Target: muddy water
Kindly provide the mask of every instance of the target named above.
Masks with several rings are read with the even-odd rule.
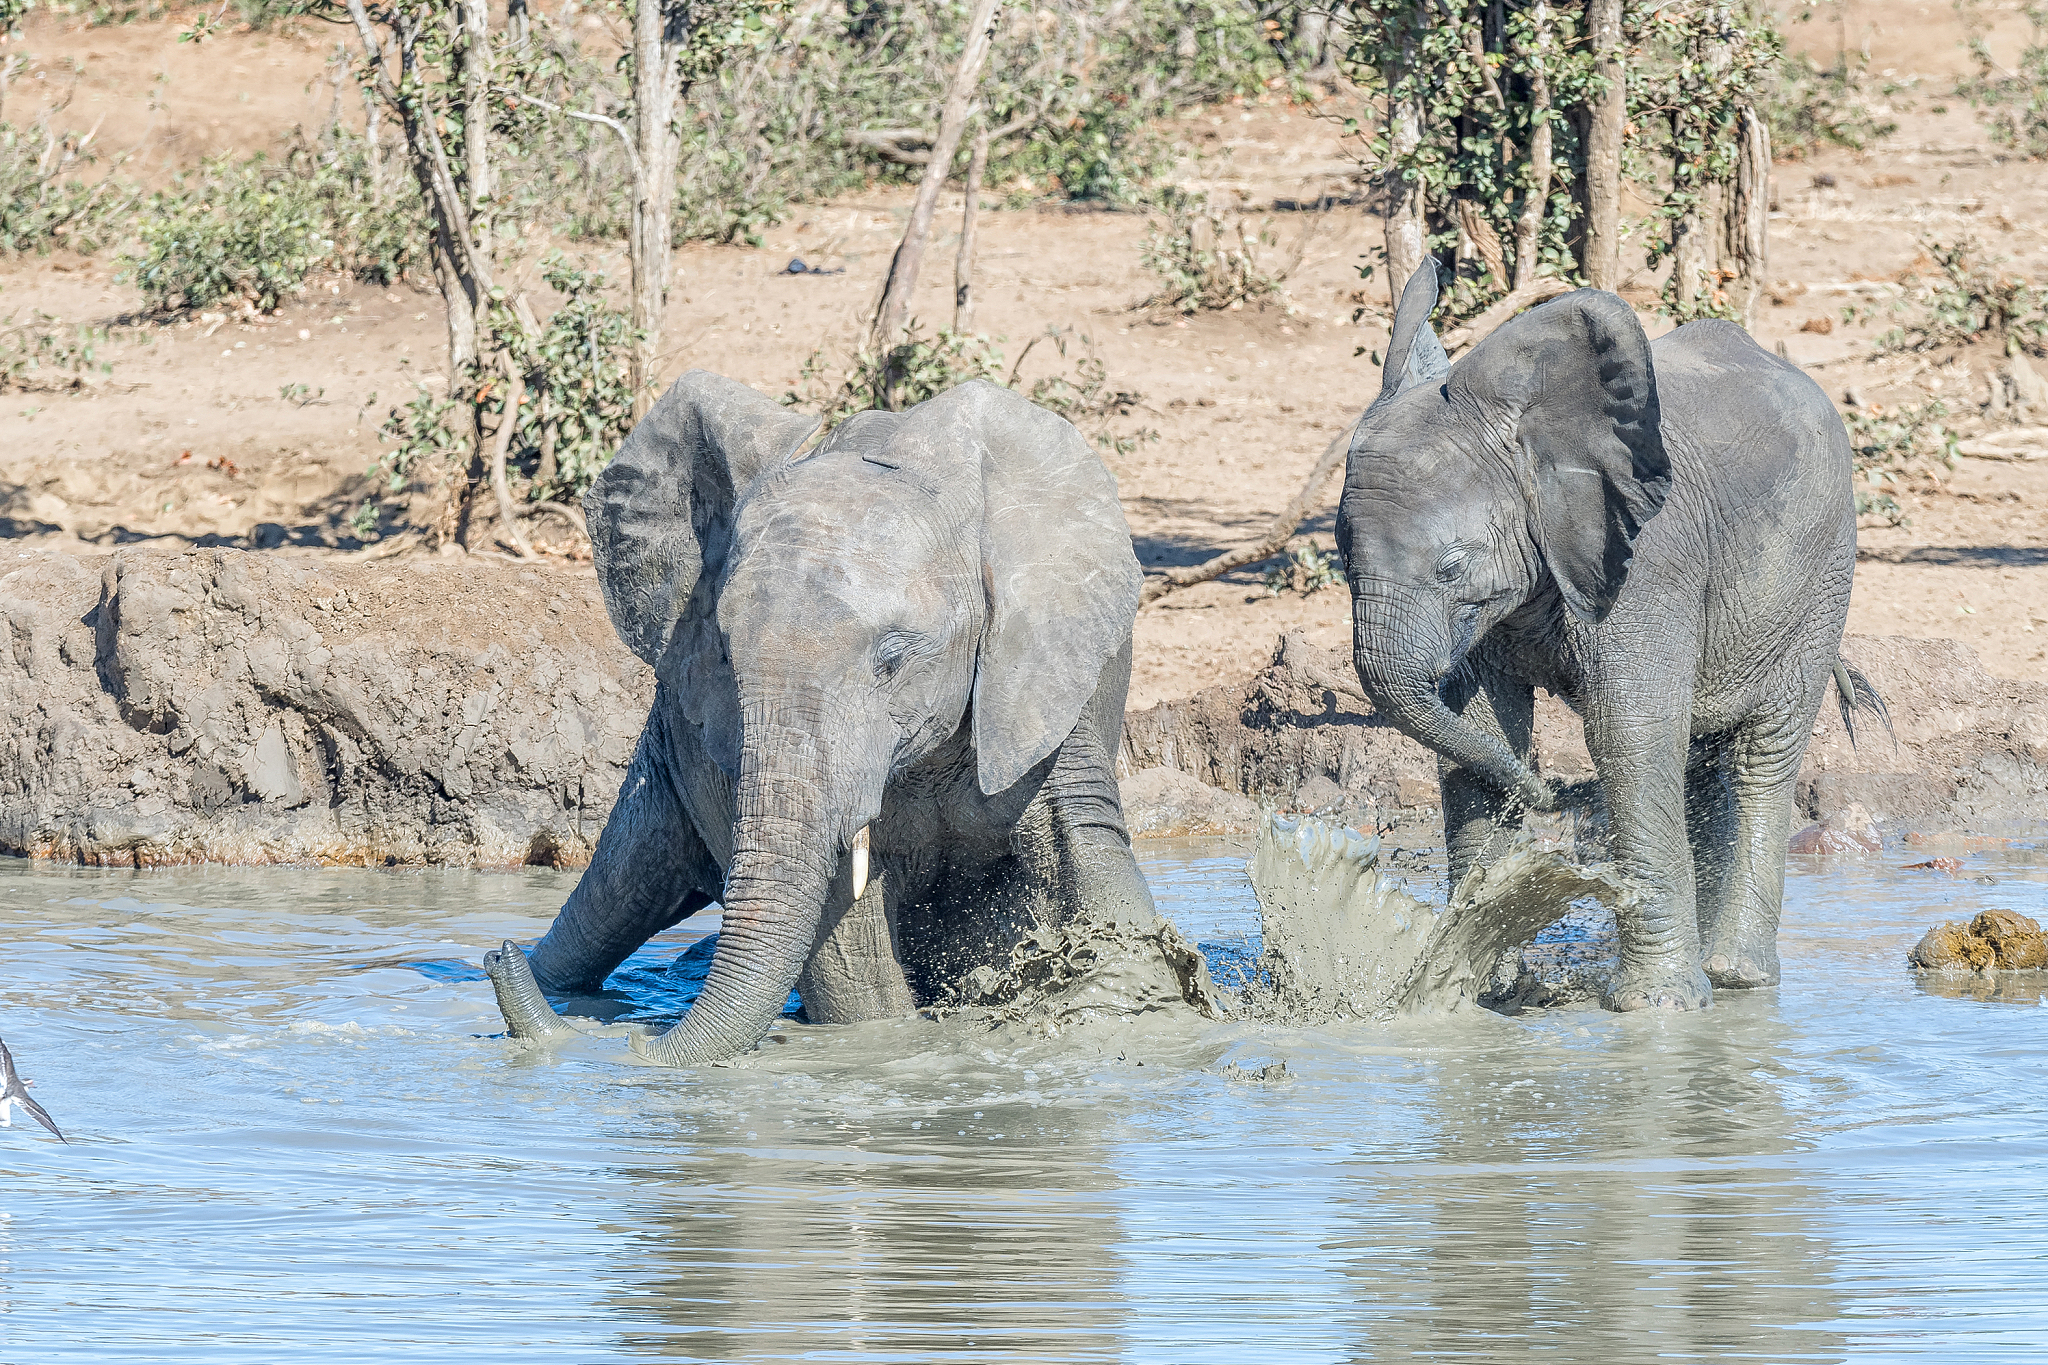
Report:
[[[2048,1321],[2048,985],[1980,999],[1923,986],[1900,965],[1926,924],[1996,904],[2048,915],[2048,856],[2024,850],[1969,858],[1996,885],[1859,864],[1794,866],[1783,946],[1787,985],[1680,1018],[1573,1010],[1291,1030],[1233,1023],[1021,1042],[949,1024],[900,1023],[834,1031],[787,1025],[743,1065],[676,1074],[631,1065],[615,1039],[587,1039],[553,1056],[502,1041],[490,991],[467,966],[487,944],[538,933],[571,883],[568,875],[207,870],[130,874],[0,865],[0,1030],[73,1146],[23,1124],[0,1132],[0,1361],[968,1360],[1184,1362],[1545,1359],[2038,1360]],[[1196,843],[1146,854],[1162,907],[1194,938],[1216,940],[1257,926],[1240,858]],[[675,982],[650,969],[619,1008],[659,1015]],[[1249,1084],[1224,1073],[1281,1059],[1292,1080]],[[707,926],[667,934],[648,959],[657,968]]]

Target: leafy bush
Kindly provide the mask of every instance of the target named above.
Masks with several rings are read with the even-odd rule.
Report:
[[[0,389],[64,389],[77,387],[89,374],[111,372],[111,365],[100,358],[100,350],[109,339],[105,329],[67,326],[51,315],[36,310],[27,322],[16,322],[13,314],[0,321]]]
[[[205,164],[198,187],[159,194],[138,229],[139,254],[126,259],[126,277],[140,288],[149,307],[158,312],[190,310],[238,300],[267,313],[301,288],[309,273],[335,260],[336,250],[323,204],[309,180],[283,173],[260,155],[236,166],[224,158]]]
[[[901,411],[963,383],[978,379],[1001,384],[1014,381],[1005,379],[999,340],[978,334],[961,334],[944,328],[927,337],[914,317],[907,327],[904,342],[880,354],[864,345],[857,348],[836,385],[830,378],[831,365],[823,348],[813,353],[802,369],[803,390],[786,392],[783,403],[820,410],[829,429],[859,411],[877,409]]]
[[[1957,95],[1969,102],[1994,143],[2033,158],[2048,156],[2048,5],[2032,3],[2025,10],[2032,30],[2015,69],[2007,73],[1992,59],[1987,38],[1972,9],[1963,7],[1975,30],[1969,38],[1969,47],[1978,65],[1978,73],[1957,83]]]
[[[1908,350],[1920,351],[1990,339],[2009,351],[2040,348],[2048,331],[2048,293],[2021,276],[1999,268],[2004,258],[1984,256],[1975,238],[1965,237],[1949,245],[1928,241],[1925,246],[1939,273],[1908,297],[1919,313],[1878,339],[1879,352]]]
[[[77,134],[58,134],[50,128],[48,111],[26,129],[0,121],[0,254],[46,253],[61,243],[82,254],[92,254],[118,238],[130,220],[138,194],[134,187],[110,174],[89,185],[66,172],[89,158]]]
[[[324,228],[336,245],[336,264],[358,280],[381,285],[394,284],[425,262],[433,228],[412,176],[402,167],[386,167],[380,172],[363,137],[343,127],[330,128],[318,145],[296,147],[287,161],[291,172],[305,177],[323,218]]]
[[[380,438],[394,447],[371,464],[366,476],[386,492],[394,494],[405,489],[422,463],[431,464],[466,457],[468,446],[448,425],[448,415],[461,405],[455,398],[438,398],[428,386],[420,384],[413,399],[402,407],[392,409],[379,431]],[[366,523],[374,527],[374,517]]]
[[[1209,205],[1205,196],[1168,185],[1155,199],[1166,222],[1149,233],[1139,252],[1142,265],[1160,279],[1163,287],[1140,306],[1171,308],[1187,315],[1206,310],[1234,309],[1279,297],[1291,267],[1272,256],[1275,238],[1265,225],[1250,231],[1243,215],[1225,215]]]
[[[606,276],[575,268],[558,252],[542,262],[543,280],[563,298],[529,347],[508,304],[501,297],[488,313],[493,354],[521,356],[524,391],[507,457],[508,474],[522,481],[527,501],[578,500],[614,454],[633,424],[629,356],[640,339],[628,316],[605,298]],[[451,427],[451,417],[470,403],[502,420],[510,388],[494,361],[462,377],[448,399],[421,384],[412,400],[390,412],[379,433],[391,448],[369,467],[368,476],[387,494],[401,492],[427,469],[468,462],[472,446]],[[365,537],[379,525],[376,504],[365,503],[351,523]]]
[[[1823,68],[1807,54],[1783,54],[1773,81],[1767,86],[1765,115],[1769,125],[1774,155],[1788,159],[1803,158],[1826,144],[1860,151],[1898,131],[1893,108],[1884,100],[1897,89],[1886,85],[1874,101],[1866,72],[1843,55],[1832,67]]]
[[[548,320],[527,362],[527,394],[508,459],[529,479],[529,497],[534,500],[578,500],[614,454],[632,426],[633,393],[628,360],[640,338],[628,315],[605,299],[606,275],[573,268],[559,252],[543,261],[542,277],[564,300]],[[499,336],[506,336],[510,318],[497,318]]]
[[[1269,596],[1279,596],[1288,591],[1307,596],[1327,587],[1345,583],[1341,559],[1334,548],[1328,551],[1321,550],[1312,539],[1293,547],[1287,556],[1264,574],[1264,585]]]
[[[174,190],[156,195],[138,230],[138,253],[126,259],[125,277],[139,286],[151,310],[172,313],[239,301],[261,312],[272,312],[318,269],[337,269],[375,283],[393,283],[426,254],[431,228],[410,177],[392,176],[389,187],[374,183],[367,148],[360,137],[334,130],[323,146],[294,148],[281,163],[260,154],[238,163],[224,157],[205,163],[192,183],[182,179]]]
[[[1922,474],[1935,465],[1952,469],[1956,463],[1958,436],[1944,424],[1948,409],[1937,400],[1920,404],[1852,409],[1842,415],[1854,457],[1856,513],[1880,516],[1890,525],[1904,525],[1905,515],[1893,492],[1916,474]]]

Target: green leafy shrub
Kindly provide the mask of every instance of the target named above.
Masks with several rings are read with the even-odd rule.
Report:
[[[1161,280],[1161,287],[1140,306],[1169,308],[1187,315],[1206,310],[1234,309],[1278,298],[1291,267],[1274,256],[1276,240],[1267,226],[1249,229],[1244,215],[1226,215],[1210,206],[1205,196],[1168,185],[1155,198],[1165,223],[1149,232],[1140,250],[1141,264]]]
[[[2048,332],[2048,293],[2022,276],[2001,268],[2003,257],[1986,257],[1975,238],[1966,237],[1949,244],[1928,241],[1924,246],[1938,268],[1934,278],[1907,297],[1916,314],[1878,339],[1879,352],[1921,351],[1988,340],[2008,351],[2040,349]]]
[[[27,322],[17,322],[13,314],[0,321],[0,389],[65,389],[77,387],[88,375],[111,372],[111,365],[101,358],[101,350],[110,339],[104,329],[66,325],[51,315],[36,310]]]
[[[116,240],[129,224],[139,194],[133,186],[111,174],[89,184],[69,172],[90,159],[78,135],[52,131],[47,113],[25,129],[0,121],[0,254],[46,253],[60,244],[82,254],[93,254]]]
[[[1958,436],[1944,423],[1948,413],[1944,403],[1932,401],[1915,405],[1851,409],[1842,415],[1854,455],[1856,512],[1860,515],[1876,515],[1892,525],[1904,524],[1906,517],[1894,493],[1913,477],[1936,465],[1952,470],[1957,460]]]
[[[418,385],[413,399],[402,407],[392,409],[379,430],[379,438],[393,447],[371,464],[366,476],[388,493],[402,492],[423,466],[466,457],[468,446],[449,425],[448,416],[462,405],[456,399],[439,397],[425,384]]]
[[[1960,6],[1973,28],[1968,43],[1979,70],[1957,84],[1957,95],[1969,102],[1994,143],[2033,158],[2048,156],[2048,5],[2036,3],[2025,6],[2031,32],[2015,69],[2007,72],[1992,59],[1987,34],[1973,7]]]
[[[395,284],[425,264],[432,232],[431,221],[412,177],[401,168],[377,168],[364,137],[345,128],[330,128],[318,145],[296,148],[287,160],[290,172],[306,177],[326,232],[335,243],[335,264],[356,279],[379,285]]]
[[[336,248],[321,198],[307,179],[279,172],[267,159],[259,155],[237,166],[224,159],[209,162],[200,173],[198,187],[159,195],[138,228],[139,253],[126,259],[126,278],[138,286],[152,311],[167,312],[197,309],[227,302],[243,302],[261,312],[274,311],[284,299],[296,293],[314,270],[336,260]]]
[[[1767,85],[1765,110],[1775,156],[1787,159],[1806,157],[1822,146],[1836,146],[1861,151],[1895,133],[1899,127],[1888,98],[1900,88],[1887,85],[1873,95],[1867,73],[1844,54],[1833,66],[1822,68],[1810,55],[1786,53],[1781,58],[1774,79]]]
[[[425,258],[431,233],[426,213],[410,176],[390,175],[378,184],[363,139],[344,130],[332,130],[320,146],[297,146],[280,162],[260,154],[238,163],[226,157],[207,162],[193,178],[155,197],[137,232],[138,250],[125,260],[125,277],[138,285],[153,312],[175,312],[240,302],[262,312],[272,312],[316,271],[331,268],[380,285],[395,282]]]
[[[527,359],[526,399],[508,458],[528,480],[531,500],[578,500],[614,454],[632,427],[633,395],[628,361],[640,337],[629,316],[606,299],[606,275],[572,267],[559,252],[543,261],[543,280],[563,298]],[[499,336],[507,335],[510,318],[497,318]]]
[[[522,370],[524,390],[507,456],[508,476],[515,476],[527,501],[579,500],[631,430],[633,397],[628,360],[640,337],[627,314],[607,300],[605,274],[575,268],[558,252],[542,262],[542,277],[562,300],[529,346],[506,300],[496,300],[488,316],[493,356],[515,355]],[[501,420],[511,388],[495,360],[461,377],[454,396],[442,398],[422,384],[410,402],[390,412],[379,433],[390,448],[370,467],[369,476],[387,494],[400,492],[431,467],[468,461],[472,447],[453,427],[450,420],[470,403]],[[364,536],[379,523],[377,507],[367,502],[352,522]]]
[[[880,353],[865,345],[857,348],[836,384],[830,377],[831,366],[823,349],[813,353],[802,369],[803,390],[786,393],[784,403],[820,410],[829,429],[856,412],[877,409],[900,411],[966,382],[978,379],[1000,384],[1013,383],[1004,374],[1000,339],[942,329],[928,337],[913,317],[900,344]]]

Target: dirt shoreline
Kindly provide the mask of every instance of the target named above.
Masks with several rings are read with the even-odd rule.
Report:
[[[213,548],[181,553],[149,549],[90,556],[22,552],[0,585],[11,648],[0,655],[0,851],[56,860],[143,867],[187,862],[582,866],[602,829],[653,697],[652,673],[615,638],[588,568],[432,557],[394,563]],[[1252,678],[1127,713],[1121,764],[1130,825],[1137,836],[1252,829],[1258,806],[1329,813],[1361,825],[1435,818],[1435,759],[1373,715],[1348,676],[1347,658],[1296,632]],[[1866,732],[1852,748],[1833,709],[1824,710],[1799,784],[1802,813],[1816,820],[1858,802],[1880,820],[1925,829],[1980,828],[2048,813],[2048,686],[1993,678],[1957,642],[1852,636],[1843,650],[1889,698],[1899,746]],[[1548,698],[1539,711],[1539,764],[1569,781],[1592,775],[1575,718]]]

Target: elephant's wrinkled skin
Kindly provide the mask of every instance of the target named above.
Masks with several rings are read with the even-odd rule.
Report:
[[[633,432],[586,499],[600,582],[616,629],[657,670],[657,694],[633,764],[590,867],[529,959],[534,979],[550,992],[593,991],[645,939],[716,900],[724,904],[723,928],[705,990],[681,1021],[644,1050],[673,1065],[729,1057],[757,1044],[796,987],[812,1023],[851,1022],[908,1013],[1034,926],[1073,918],[1149,926],[1155,913],[1124,828],[1113,765],[1128,682],[1131,632],[1141,580],[1112,477],[1071,425],[999,386],[972,382],[904,413],[861,413],[803,453],[817,424],[732,381],[694,371],[682,377]],[[512,950],[486,960],[514,1032],[543,1033],[555,1025]]]
[[[1727,322],[1694,322],[1650,344],[1630,307],[1614,295],[1583,289],[1520,315],[1451,367],[1427,320],[1436,302],[1435,268],[1426,264],[1403,293],[1378,397],[1362,419],[1350,451],[1338,528],[1353,597],[1355,665],[1374,706],[1438,755],[1452,879],[1502,851],[1526,808],[1550,808],[1556,793],[1529,766],[1534,687],[1560,695],[1581,714],[1610,813],[1617,861],[1648,890],[1640,910],[1624,916],[1611,1008],[1707,1006],[1714,987],[1758,987],[1778,980],[1777,935],[1794,780],[1829,680],[1840,677],[1844,704],[1881,702],[1837,660],[1856,554],[1851,452],[1834,408],[1811,380]]]

